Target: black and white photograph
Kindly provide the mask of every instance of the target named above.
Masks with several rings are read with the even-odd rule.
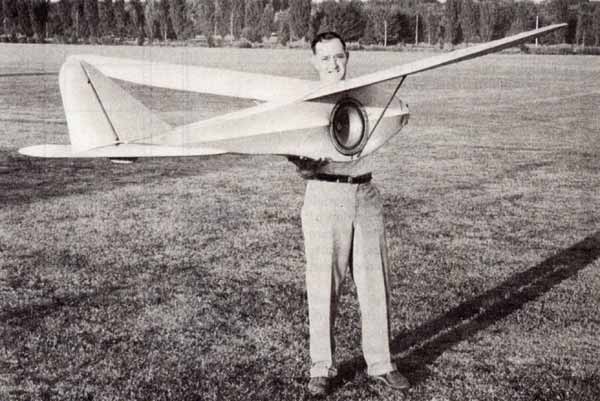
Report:
[[[301,400],[446,401],[600,401],[600,0],[0,0],[0,401],[292,401]]]

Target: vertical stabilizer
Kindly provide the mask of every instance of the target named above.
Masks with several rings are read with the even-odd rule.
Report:
[[[72,148],[75,153],[102,146],[130,142],[145,138],[149,138],[169,132],[172,128],[139,101],[88,63],[84,62],[74,56],[68,58],[61,68],[59,80],[62,99],[67,121]]]
[[[80,62],[74,58],[70,58],[62,65],[59,75],[59,84],[70,137],[71,145],[74,152],[83,151],[97,147],[116,143],[118,139],[114,130],[102,109],[92,86]]]

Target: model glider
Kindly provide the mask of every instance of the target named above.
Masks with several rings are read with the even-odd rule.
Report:
[[[79,158],[102,157],[114,160],[129,160],[142,157],[212,155],[228,153],[292,155],[316,159],[325,158],[341,162],[353,160],[372,153],[400,131],[408,120],[409,110],[395,95],[406,77],[413,74],[470,59],[507,48],[566,26],[557,24],[543,28],[410,63],[374,73],[326,85],[314,81],[191,66],[87,55],[70,56],[62,66],[59,75],[59,83],[71,145],[38,145],[19,149],[22,154],[39,157]],[[156,87],[252,99],[264,102],[259,105],[176,128],[168,124],[118,85],[113,79]],[[396,90],[392,93],[382,90],[377,83],[397,80]]]

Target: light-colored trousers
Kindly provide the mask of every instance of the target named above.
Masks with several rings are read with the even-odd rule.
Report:
[[[307,265],[306,279],[309,315],[310,339],[311,377],[335,376],[336,372],[333,356],[335,349],[333,332],[337,303],[342,282],[349,268],[355,284],[360,307],[362,326],[362,345],[369,375],[381,375],[396,369],[391,361],[389,345],[390,341],[388,266],[381,197],[374,184],[347,184],[308,180],[302,214],[302,221]]]

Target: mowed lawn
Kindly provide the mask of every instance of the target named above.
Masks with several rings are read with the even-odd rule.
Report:
[[[305,184],[282,157],[230,155],[204,158],[151,159],[128,165],[116,165],[104,160],[39,160],[18,155],[16,148],[30,144],[68,142],[56,76],[0,77],[0,400],[308,400],[308,325],[305,296],[303,243],[299,217]],[[392,283],[393,358],[414,387],[406,393],[393,393],[368,381],[362,357],[358,306],[351,280],[347,280],[336,330],[339,377],[329,400],[491,401],[496,400],[600,400],[600,108],[600,57],[493,55],[408,78],[400,93],[413,112],[408,127],[378,153],[374,175],[384,197]],[[313,77],[307,51],[1,45],[0,73],[57,71],[66,53],[88,52],[165,60],[307,78]],[[243,101],[124,85],[172,124],[180,124],[252,104]],[[349,65],[354,76],[428,56],[424,53],[352,52]]]

